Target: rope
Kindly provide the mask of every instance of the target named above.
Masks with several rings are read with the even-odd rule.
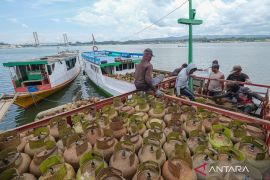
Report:
[[[162,20],[167,17],[174,12],[179,9],[189,1],[189,0],[184,1],[181,5],[180,5],[168,13],[157,20],[148,26],[133,34],[136,35],[146,30],[156,24]]]
[[[35,105],[35,107],[38,111],[39,110],[38,105],[37,105],[33,95],[35,94],[32,94],[32,93],[28,91],[29,95],[30,94]]]
[[[134,33],[129,36],[123,37],[125,38],[120,38],[120,42],[122,40],[125,40],[133,36],[135,36],[150,28],[151,27],[162,20],[167,17],[174,12],[179,9],[186,4],[189,0],[185,0],[184,2],[172,10],[168,13],[157,20],[151,24],[138,31]]]

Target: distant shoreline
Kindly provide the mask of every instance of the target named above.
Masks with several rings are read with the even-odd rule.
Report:
[[[176,44],[181,45],[186,44],[189,42],[187,40],[173,41],[159,41],[155,40],[153,41],[132,41],[120,42],[116,41],[104,42],[97,42],[94,44],[99,45],[130,45],[149,44]],[[270,38],[268,39],[240,39],[242,40],[236,39],[194,39],[193,42],[196,43],[243,43],[262,42],[270,42]],[[36,47],[35,45],[29,44],[19,44],[21,45],[7,44],[1,43],[0,45],[0,49],[12,49],[19,48]],[[76,47],[77,46],[92,46],[92,42],[88,42],[82,43],[83,42],[79,42],[75,43],[70,43],[68,46]],[[65,44],[42,44],[38,46],[41,47],[55,47],[60,46],[58,47],[66,46]]]

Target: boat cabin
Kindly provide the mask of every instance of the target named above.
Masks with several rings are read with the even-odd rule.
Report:
[[[100,73],[99,68],[95,65],[99,65],[102,75],[108,76],[119,75],[129,73],[131,73],[135,71],[136,64],[140,62],[143,55],[144,54],[136,53],[126,53],[120,52],[108,51],[104,50],[106,51],[100,51],[86,52],[82,53],[82,57],[93,63],[93,65],[91,65],[91,69],[93,69],[96,73]]]
[[[50,75],[52,75],[56,68],[56,67],[60,69],[60,66],[65,66],[65,70],[68,71],[74,67],[76,63],[77,59],[77,55],[72,54],[68,54],[59,54],[52,56],[47,56],[37,59],[26,61],[20,61],[4,63],[3,65],[6,67],[9,67],[12,81],[14,88],[16,92],[35,92],[44,90],[48,90],[52,88]]]

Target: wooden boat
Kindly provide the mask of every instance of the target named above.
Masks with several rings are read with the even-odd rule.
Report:
[[[134,74],[136,65],[141,61],[143,54],[139,53],[120,52],[110,51],[105,50],[103,51],[98,51],[84,52],[80,55],[82,56],[84,70],[90,79],[98,88],[104,92],[109,96],[115,96],[132,91],[136,89],[133,82],[134,80]],[[170,74],[168,71],[154,70],[154,75],[162,73],[166,75]]]
[[[95,112],[100,110],[107,105],[112,105],[115,101],[116,98],[121,100],[124,102],[128,97],[134,93],[134,91],[114,97],[108,98],[95,103],[83,106],[66,112],[60,113],[50,117],[47,117],[41,120],[21,126],[9,131],[20,133],[25,132],[34,128],[48,125],[52,122],[50,120],[61,119],[65,120],[71,127],[74,127],[72,116],[76,115],[82,112]],[[229,111],[215,107],[206,105],[201,103],[189,101],[184,99],[166,95],[163,97],[164,101],[168,101],[177,103],[181,106],[182,105],[192,105],[193,107],[202,108],[205,110],[217,113],[217,114],[231,118],[242,122],[256,124],[263,128],[265,133],[267,137],[263,144],[268,145],[264,147],[269,151],[263,153],[269,155],[270,140],[269,136],[270,132],[270,123],[269,119],[263,119],[253,117],[238,113]],[[163,88],[171,87],[172,81],[167,80],[159,85]],[[197,167],[193,167],[194,170]],[[265,118],[268,116],[263,116]],[[269,104],[269,98],[268,101]]]
[[[118,72],[113,70],[108,72],[104,70],[102,66],[100,67],[101,71],[99,69],[97,73],[102,72],[99,75],[93,75],[97,72],[91,72],[93,74],[89,77],[96,85],[96,86],[106,92],[110,96],[116,95],[127,92],[132,91],[136,89],[134,85],[134,73],[135,69],[131,69],[127,71],[121,68],[117,67],[116,69],[122,70]],[[206,104],[226,109],[232,111],[241,112],[235,105],[231,103],[219,104],[215,103],[212,98],[204,94],[204,90],[206,83],[209,78],[197,75],[192,75],[193,83],[193,87],[194,93],[196,97],[201,97],[205,98]],[[153,77],[162,73],[165,77],[164,82],[169,80],[173,85],[177,76],[171,76],[171,72],[169,71],[154,69],[153,72]],[[247,86],[253,86],[253,89],[260,88],[265,88],[266,92],[260,92],[265,98],[269,90],[270,86],[261,84],[247,83],[239,82],[237,83],[244,84]],[[267,110],[263,103],[256,104],[257,108],[251,115],[258,117],[262,117],[263,112]],[[170,88],[167,86],[161,90],[170,95],[175,95],[174,89],[174,85]],[[97,82],[95,76],[101,77]],[[110,67],[110,64],[105,66],[114,69],[114,67]],[[117,93],[111,89],[119,90]],[[220,80],[226,82],[230,82],[227,80]],[[84,61],[88,61],[87,60],[87,57],[85,57]],[[90,71],[86,68],[86,72]],[[126,88],[122,86],[128,85]],[[118,58],[120,58],[121,52]],[[87,62],[85,66],[87,67]],[[106,56],[103,57],[106,59]],[[121,92],[119,89],[122,89]],[[109,52],[112,53],[114,52]]]
[[[164,95],[165,99],[170,101],[187,105],[191,105],[196,107],[203,108],[207,110],[212,111],[221,115],[222,115],[237,119],[240,121],[262,125],[268,132],[267,134],[268,138],[268,142],[270,146],[270,90],[267,94],[266,107],[267,107],[264,113],[262,118],[258,118],[250,116],[240,113],[226,110],[222,108],[216,107],[201,103],[197,102],[190,101],[186,99],[168,95]],[[120,96],[111,97],[89,104],[64,112],[54,114],[54,115],[46,117],[37,121],[20,126],[9,130],[10,131],[14,130],[20,132],[33,128],[34,128],[49,124],[50,120],[56,118],[62,117],[66,117],[69,124],[71,123],[70,119],[72,115],[80,112],[92,110],[98,110],[107,105],[112,104],[114,99],[117,98],[124,101],[128,98],[128,96],[136,92],[137,91],[132,91],[127,93],[119,95]],[[159,84],[159,87],[165,89],[174,87],[175,79],[167,79]],[[270,154],[270,148],[269,151]]]
[[[135,67],[140,61],[143,55],[139,53],[130,53],[118,52],[103,50],[105,51],[99,51],[83,52],[81,55],[83,62],[83,66],[84,70],[92,82],[102,91],[109,96],[114,96],[129,92],[135,90],[135,86],[132,83],[118,79],[112,77],[115,76],[120,76],[124,74],[130,74],[135,72]]]
[[[80,65],[78,52],[65,51],[51,56],[47,56],[36,59],[25,61],[8,62],[3,64],[5,67],[9,67],[12,81],[14,88],[15,92],[19,94],[15,100],[15,104],[24,108],[26,108],[60,90],[70,84],[78,75],[81,69]]]

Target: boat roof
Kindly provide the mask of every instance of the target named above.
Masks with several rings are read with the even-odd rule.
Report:
[[[63,51],[65,52],[61,52],[55,55],[47,56],[42,57],[28,60],[20,61],[13,61],[5,63],[3,63],[3,66],[8,67],[18,66],[31,65],[36,65],[47,64],[55,62],[67,60],[74,57],[78,54],[77,52],[69,51]]]
[[[96,51],[84,52],[80,55],[86,60],[89,61],[98,65],[100,65],[100,67],[115,66],[117,66],[124,63],[125,60],[130,60],[134,63],[138,63],[140,62],[143,55],[142,53],[134,53],[124,52],[110,51],[105,50],[101,51]],[[116,61],[118,59],[121,61]]]

